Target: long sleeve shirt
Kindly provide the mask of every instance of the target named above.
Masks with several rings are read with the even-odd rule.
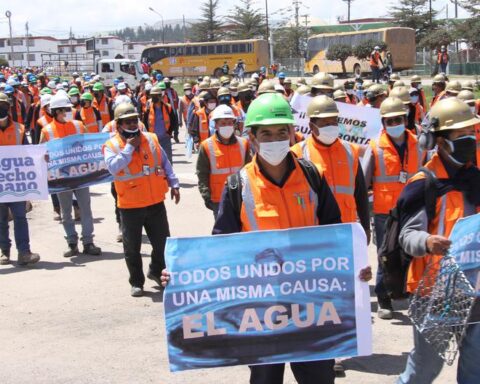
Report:
[[[104,157],[107,168],[109,172],[113,175],[117,174],[124,169],[127,168],[132,159],[132,156],[135,150],[135,147],[128,143],[127,143],[122,151],[118,154],[114,152],[107,146],[104,147]],[[171,188],[179,188],[180,186],[178,178],[175,174],[166,154],[162,148],[161,148],[162,163],[162,167],[165,173],[168,183]]]

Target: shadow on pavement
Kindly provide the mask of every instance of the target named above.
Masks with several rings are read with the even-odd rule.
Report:
[[[85,256],[82,252],[80,255],[72,257],[70,260],[71,260],[73,264],[80,265],[101,260],[115,260],[124,259],[124,253],[122,252],[102,252],[102,254],[98,256],[86,255]]]
[[[79,264],[75,263],[62,261],[57,263],[55,262],[44,261],[40,260],[39,262],[33,265],[29,266],[17,266],[15,261],[9,268],[4,268],[0,269],[0,275],[4,275],[23,272],[39,270],[41,269],[48,270],[57,270],[65,268],[78,267],[84,267],[84,265]]]
[[[197,187],[197,184],[195,183],[187,183],[181,182],[180,185],[181,188],[185,188],[187,189]]]
[[[144,291],[144,295],[145,297],[149,297],[152,301],[152,302],[156,302],[163,303],[163,294],[164,290],[163,289],[159,289],[155,291]]]
[[[371,356],[359,357],[343,360],[342,362],[347,370],[352,370],[369,373],[389,375],[398,375],[403,372],[408,355],[406,352],[400,355],[380,354],[372,354]],[[348,378],[348,372],[346,374]]]

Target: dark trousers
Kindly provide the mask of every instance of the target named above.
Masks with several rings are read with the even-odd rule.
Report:
[[[440,72],[445,73],[446,75],[447,67],[448,63],[442,63],[444,62],[440,63]]]
[[[376,82],[379,83],[380,81],[380,71],[379,67],[371,66],[372,78],[372,82]]]
[[[115,211],[116,221],[121,227],[121,218],[120,211],[117,205],[117,194],[114,183],[112,181],[111,186],[111,193],[114,198],[115,204]]]
[[[165,262],[164,253],[166,238],[170,236],[169,228],[165,206],[163,202],[154,205],[142,208],[124,209],[120,209],[122,228],[123,243],[126,263],[129,271],[130,276],[129,281],[132,286],[139,287],[143,287],[145,281],[145,277],[143,271],[141,254],[140,253],[142,241],[142,229],[144,228],[152,246],[151,261],[148,270],[158,278],[165,267]]]
[[[375,233],[376,237],[377,251],[382,246],[385,230],[385,223],[388,215],[384,214],[375,214],[374,217],[374,221]],[[378,266],[376,277],[375,293],[379,299],[384,299],[389,298],[383,281],[383,271],[379,263]]]
[[[333,369],[334,363],[334,359],[330,360],[326,360],[306,362],[298,362],[290,363],[291,368],[296,380],[300,384],[333,384],[335,379],[335,374]],[[284,374],[285,364],[269,364],[267,365],[260,365],[250,366],[251,373],[250,380],[250,384],[282,384]]]

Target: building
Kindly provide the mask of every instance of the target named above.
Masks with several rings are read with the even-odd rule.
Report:
[[[124,58],[126,58],[136,60],[140,60],[141,58],[141,54],[148,44],[151,44],[151,42],[147,43],[148,42],[128,42],[128,41],[123,43],[123,54]]]
[[[12,47],[9,38],[0,38],[0,58],[8,60],[11,66],[23,66],[25,67],[42,66],[42,55],[56,53],[58,52],[58,39],[48,36],[23,36],[21,37],[16,37],[12,39]]]

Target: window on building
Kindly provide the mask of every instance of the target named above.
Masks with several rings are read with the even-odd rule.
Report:
[[[101,50],[101,54],[104,58],[104,56],[109,56],[109,52],[107,50],[103,50],[102,52]]]
[[[70,53],[75,53],[76,51],[76,47],[74,46],[70,46]]]
[[[35,39],[28,39],[27,41],[27,45],[30,47],[34,47],[35,45]]]
[[[35,61],[36,59],[35,54],[28,54],[28,61]]]
[[[134,49],[134,45],[132,44],[128,44],[128,49],[130,50]]]
[[[10,39],[7,40],[7,42],[8,46],[12,46],[11,45],[15,46],[19,46],[23,45],[23,41],[22,39],[18,39],[14,38],[13,40],[12,38],[12,44],[10,43]]]
[[[1,48],[5,47],[5,40],[0,40],[0,47],[3,47]]]
[[[64,53],[64,48],[62,47],[58,47],[58,53]]]
[[[10,52],[9,56],[9,60],[23,60],[24,58],[24,57],[23,53],[14,52],[12,55]]]
[[[108,39],[106,38],[102,38],[101,40],[101,44],[104,45],[108,45]]]

